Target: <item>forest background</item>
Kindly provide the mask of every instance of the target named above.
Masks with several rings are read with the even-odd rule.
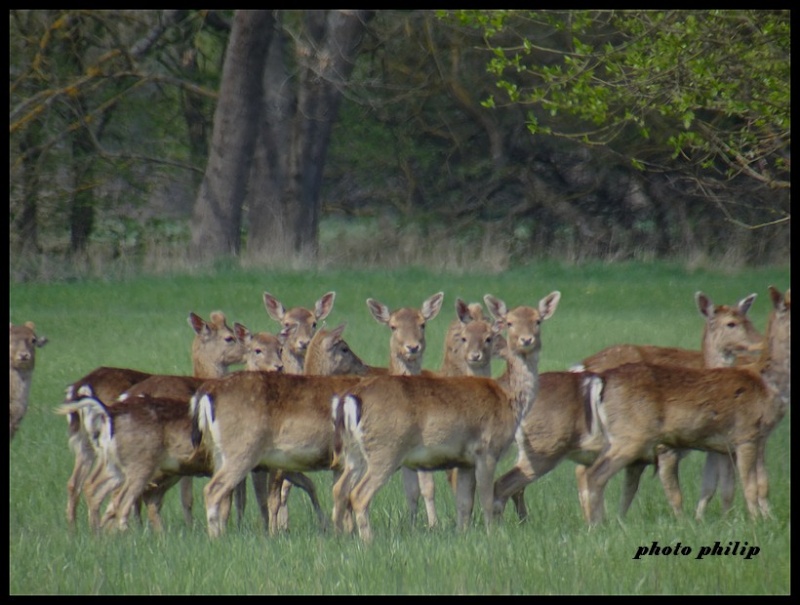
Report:
[[[788,262],[790,229],[790,20],[788,11],[371,11],[11,10],[10,15],[10,268],[12,282],[194,270],[203,266],[310,268],[419,265],[456,272],[469,268],[495,272],[549,257],[575,264],[587,260],[677,260],[689,267],[758,265]]]

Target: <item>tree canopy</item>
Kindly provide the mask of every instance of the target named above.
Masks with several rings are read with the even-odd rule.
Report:
[[[664,170],[680,161],[683,172],[709,193],[742,177],[774,190],[790,188],[791,79],[790,18],[789,10],[619,11],[486,11],[440,13],[481,31],[492,57],[486,63],[502,94],[489,96],[484,102],[488,108],[517,103],[526,107],[529,132],[564,137],[617,150],[639,169]],[[773,221],[789,220],[788,208],[775,207]]]

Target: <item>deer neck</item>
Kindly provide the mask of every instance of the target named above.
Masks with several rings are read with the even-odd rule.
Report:
[[[221,363],[209,363],[195,358],[193,361],[193,373],[194,377],[208,379],[219,378],[225,375],[228,367]]]
[[[410,361],[398,355],[391,355],[388,371],[392,375],[420,375],[422,370],[421,365],[421,355],[412,361]]]
[[[514,407],[519,422],[530,409],[538,392],[538,371],[539,349],[526,353],[508,353],[504,355],[507,364],[506,371],[497,381],[505,390]]]
[[[31,383],[32,370],[28,369],[22,370],[16,368],[10,367],[10,391],[12,394],[16,394],[16,399],[20,401],[27,401],[29,395]]]
[[[284,372],[290,374],[303,374],[305,365],[305,353],[301,354],[296,354],[295,352],[284,349]]]

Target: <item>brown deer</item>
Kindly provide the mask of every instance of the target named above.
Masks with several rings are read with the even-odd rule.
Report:
[[[33,372],[35,365],[36,348],[41,348],[48,342],[46,337],[36,335],[34,322],[28,321],[21,325],[10,324],[10,432],[10,441],[12,440],[22,421],[27,412]]]
[[[316,331],[318,324],[328,316],[332,310],[335,300],[335,292],[330,291],[316,301],[313,310],[302,307],[287,308],[269,292],[264,292],[263,299],[268,315],[282,326],[279,335],[285,342],[283,357],[285,365],[285,372],[293,374],[303,374],[306,354],[308,346]],[[287,504],[292,482],[284,479],[281,484],[280,506],[277,522],[280,530],[288,529],[288,508]],[[273,486],[267,487],[267,481],[276,481],[281,478],[281,472],[269,478],[267,471],[258,470],[253,473],[254,488],[258,494],[274,490]],[[313,485],[310,479],[297,473],[293,477],[304,482],[305,486]]]
[[[189,313],[188,322],[195,333],[192,346],[193,376],[177,376],[153,374],[143,376],[138,381],[136,371],[121,369],[96,370],[67,388],[67,402],[87,396],[99,398],[107,405],[114,405],[118,399],[129,402],[144,394],[154,396],[188,401],[203,379],[222,376],[230,365],[243,363],[245,350],[227,323],[223,312],[214,311],[207,322],[194,313]],[[96,444],[92,444],[91,435],[96,429],[97,418],[90,415],[77,424],[84,429],[71,434],[70,440],[76,455],[76,469],[79,456],[84,464],[95,465],[90,475],[82,485],[87,502],[90,526],[96,529],[100,524],[99,510],[104,499],[118,484],[118,479],[106,472],[105,461],[96,462],[96,455],[86,456],[89,448],[96,454]],[[74,472],[68,483],[68,521],[74,522],[74,513],[80,485],[73,477],[85,475],[84,467]],[[181,486],[181,497],[186,523],[191,524],[192,495],[190,482],[184,481]],[[110,396],[127,382],[136,380],[115,396],[104,400],[103,395]],[[77,414],[85,414],[88,408],[84,406],[69,414],[70,419]],[[151,517],[154,511],[150,508]]]
[[[509,310],[504,302],[490,295],[484,297],[488,310],[507,331],[507,347],[501,352],[507,363],[506,373],[497,381],[483,377],[378,376],[366,379],[332,401],[332,412],[337,438],[337,458],[344,468],[333,490],[333,521],[337,531],[348,530],[347,518],[352,514],[362,540],[371,542],[372,534],[368,513],[372,498],[400,467],[428,470],[458,468],[457,481],[458,528],[466,527],[476,487],[479,495],[488,529],[494,519],[493,500],[494,471],[498,461],[511,444],[520,421],[533,403],[538,389],[538,364],[541,347],[541,322],[552,316],[560,299],[560,292],[554,291],[540,301],[537,308],[522,306]]]
[[[367,365],[353,351],[342,335],[346,325],[342,324],[332,329],[318,329],[307,346],[303,375],[329,376],[340,375],[362,376],[387,373],[387,369]],[[271,533],[288,529],[286,525],[282,525],[279,519],[282,507],[286,507],[287,503],[282,497],[283,478],[287,477],[296,485],[300,485],[300,481],[305,481],[301,486],[308,493],[323,530],[327,527],[327,520],[318,503],[313,482],[300,472],[290,473],[280,470],[271,470],[269,478],[269,500],[268,505],[269,525]]]
[[[567,458],[577,463],[576,473],[584,516],[588,514],[586,503],[582,497],[586,465],[591,464],[603,446],[603,438],[597,423],[586,406],[590,373],[548,372],[540,375],[540,391],[535,406],[522,422],[517,437],[518,458],[515,466],[499,478],[495,486],[496,505],[498,512],[502,511],[509,496],[513,499],[519,518],[525,521],[527,514],[524,499],[524,490],[527,485],[545,475]],[[705,317],[702,344],[710,363],[717,363],[718,356],[729,356],[760,341],[760,336],[754,329],[746,314],[756,295],[749,295],[735,307],[713,305],[708,297],[699,292],[695,296],[700,313]],[[658,454],[658,472],[668,499],[676,515],[681,513],[682,499],[677,473],[679,452],[665,449]],[[625,484],[620,504],[620,512],[624,517],[635,495],[643,469],[655,460],[652,456],[633,463],[626,468]],[[648,347],[652,359],[657,359],[658,347]],[[611,364],[611,354],[595,358]],[[673,349],[667,349],[667,359],[674,360]],[[689,351],[691,359],[695,359],[694,352]]]
[[[191,419],[188,408],[191,397],[204,380],[196,377],[159,375],[133,386],[116,405],[106,406],[94,398],[86,398],[64,409],[62,413],[76,408],[91,408],[93,414],[100,419],[104,457],[109,479],[95,496],[99,503],[112,489],[117,489],[100,525],[107,526],[116,518],[119,529],[126,529],[132,503],[142,496],[147,505],[149,517],[154,528],[159,531],[163,527],[159,513],[165,492],[180,479],[189,476],[210,476],[213,470],[208,453],[194,451],[191,439]],[[275,335],[263,333],[251,334],[243,324],[235,323],[234,329],[237,339],[245,349],[243,360],[248,371],[281,371],[283,366],[280,355],[282,343]]]
[[[426,299],[420,308],[405,307],[392,311],[385,305],[372,298],[367,299],[367,305],[375,320],[388,326],[391,331],[388,373],[392,375],[418,375],[422,374],[422,358],[426,347],[425,332],[426,323],[437,316],[441,308],[444,294],[440,292]],[[409,508],[411,525],[415,526],[419,499],[421,494],[425,505],[429,527],[435,527],[438,523],[435,505],[435,487],[433,474],[403,468],[402,472],[405,494]]]
[[[456,319],[452,320],[445,337],[443,359],[438,374],[442,376],[475,376],[492,377],[491,361],[493,356],[499,356],[506,343],[496,323],[487,318],[480,303],[467,303],[458,297],[455,304],[456,312]],[[457,469],[446,469],[446,474],[454,495],[457,495]],[[465,514],[470,518],[472,510]]]
[[[84,418],[82,411],[78,410],[67,415],[69,442],[69,446],[75,457],[74,467],[67,484],[67,501],[66,516],[69,527],[74,526],[78,501],[84,485],[95,464],[98,426],[92,426],[93,419]],[[96,397],[102,401],[112,402],[133,385],[153,375],[133,369],[101,366],[67,387],[64,403],[74,403],[86,396]],[[84,419],[89,424],[84,427]]]
[[[790,289],[784,295],[770,285],[769,292],[773,308],[769,318],[764,348],[758,362],[751,365],[704,369],[637,363],[627,364],[590,377],[590,404],[601,427],[605,443],[598,457],[586,472],[586,496],[590,524],[600,523],[604,517],[603,495],[606,484],[615,473],[638,459],[644,458],[658,446],[680,449],[696,449],[734,455],[750,517],[770,515],[767,498],[768,484],[765,462],[765,448],[767,439],[788,408],[790,397],[791,363],[790,328]]]
[[[223,533],[230,507],[230,496],[235,486],[252,470],[256,468],[303,472],[331,469],[333,453],[333,429],[330,419],[330,401],[335,394],[343,392],[361,380],[361,376],[315,376],[280,373],[240,372],[220,379],[208,381],[197,391],[192,401],[193,442],[213,452],[215,472],[204,490],[209,536],[216,537]],[[270,523],[270,532],[277,525]]]

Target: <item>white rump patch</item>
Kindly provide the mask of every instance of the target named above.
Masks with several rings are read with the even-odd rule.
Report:
[[[359,404],[358,399],[354,396],[349,394],[344,396],[344,403],[343,407],[344,417],[344,425],[347,432],[360,441],[361,441],[362,434],[359,425]]]

